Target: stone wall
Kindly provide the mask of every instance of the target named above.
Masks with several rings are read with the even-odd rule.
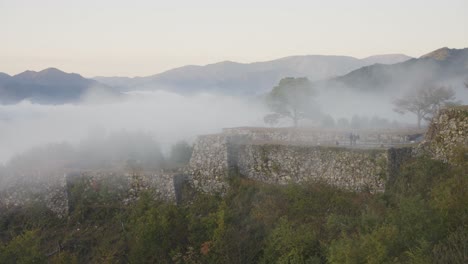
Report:
[[[197,140],[190,165],[194,188],[206,192],[224,192],[228,186],[227,181],[230,171],[236,171],[245,177],[258,181],[273,184],[299,183],[306,181],[322,181],[343,188],[353,190],[368,190],[374,192],[383,191],[385,187],[385,182],[397,173],[401,162],[411,156],[411,148],[369,149],[348,148],[332,146],[319,146],[303,144],[293,144],[273,142],[261,142],[249,140],[245,137],[240,141],[237,137],[234,141],[231,134],[220,134],[201,137]]]
[[[35,175],[16,175],[15,181],[10,181],[9,186],[4,186],[0,192],[0,209],[4,208],[21,207],[29,204],[40,203],[44,204],[49,209],[60,217],[66,216],[73,205],[70,199],[74,187],[81,183],[80,191],[84,193],[98,193],[104,190],[108,191],[119,199],[125,204],[129,204],[137,200],[142,191],[151,190],[154,194],[156,199],[160,199],[176,203],[180,186],[184,184],[188,177],[181,172],[140,172],[130,173],[106,171],[88,171],[86,172],[76,172],[57,175],[51,174]]]
[[[66,176],[62,173],[55,173],[47,174],[38,172],[31,175],[12,175],[9,181],[2,182],[2,187],[0,191],[0,208],[6,208],[21,207],[32,204],[42,204],[60,217],[66,216],[68,213],[68,202],[66,188]],[[11,181],[12,177],[16,179],[15,181]]]
[[[361,190],[365,189],[373,191],[383,191],[387,174],[387,169],[388,163],[386,150],[373,150],[351,149],[335,147],[307,146],[296,146],[276,144],[250,144],[241,146],[239,153],[239,160],[238,167],[241,174],[248,178],[267,183],[276,184],[298,183],[308,181],[319,181],[343,188],[353,190]]]
[[[430,153],[433,157],[447,162],[451,162],[458,158],[456,155],[461,153],[465,155],[465,159],[468,154],[468,106],[462,106],[456,107],[442,109],[437,116],[434,117],[428,129],[425,140],[421,146],[422,150]]]
[[[151,191],[155,194],[155,199],[159,199],[169,201],[176,201],[176,186],[174,178],[180,174],[161,171],[157,172],[136,172],[130,173],[106,171],[91,171],[85,172],[71,173],[67,175],[67,188],[69,189],[78,182],[84,184],[85,191],[90,190],[100,191],[101,188],[111,189],[120,191],[123,195],[122,199],[124,203],[128,204],[138,199],[139,194],[143,191]]]
[[[241,135],[216,134],[214,135],[209,135],[199,136],[195,142],[192,156],[189,165],[189,173],[191,176],[191,184],[197,189],[207,193],[220,192],[224,192],[227,187],[227,179],[231,170],[238,166],[236,161],[237,155],[236,153],[238,144],[246,141],[245,137]]]
[[[438,159],[450,162],[456,159],[455,154],[461,153],[465,159],[468,155],[468,106],[443,109],[433,120],[427,133],[425,141],[416,148],[411,147],[369,148],[348,148],[340,146],[333,146],[335,141],[347,141],[347,134],[342,131],[329,131],[253,128],[241,128],[225,129],[222,134],[200,136],[195,143],[193,153],[188,167],[178,172],[137,172],[133,173],[113,172],[80,172],[76,173],[54,172],[37,172],[4,177],[0,187],[0,209],[21,206],[34,203],[43,203],[52,211],[61,217],[66,216],[70,209],[70,192],[78,181],[85,184],[85,191],[98,191],[108,185],[121,192],[122,202],[127,204],[137,200],[141,191],[152,190],[156,198],[174,202],[180,199],[180,190],[182,185],[188,182],[198,190],[209,193],[224,193],[228,187],[228,180],[232,173],[239,173],[248,178],[266,183],[277,184],[298,183],[306,181],[321,181],[343,188],[353,190],[383,191],[386,183],[398,176],[401,164],[413,156],[415,152],[428,153]],[[374,142],[407,143],[408,135],[415,134],[421,131],[407,131],[380,133],[360,131],[361,139]]]
[[[410,129],[397,129],[393,130],[389,129],[383,130],[361,129],[357,130],[353,129],[349,129],[345,130],[341,129],[329,129],[307,128],[275,128],[253,127],[238,127],[236,128],[227,128],[223,129],[223,134],[230,135],[244,135],[254,141],[281,142],[287,142],[291,143],[296,142],[305,142],[315,144],[329,144],[333,145],[338,141],[341,145],[345,145],[349,144],[349,134],[352,132],[360,137],[359,141],[363,143],[379,145],[405,144],[410,143],[412,135],[423,134],[424,130]]]

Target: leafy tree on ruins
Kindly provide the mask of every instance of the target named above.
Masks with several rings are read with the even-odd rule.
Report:
[[[274,124],[274,119],[287,118],[291,119],[293,122],[295,127],[297,127],[299,121],[312,115],[315,111],[312,100],[316,93],[309,80],[305,77],[299,78],[290,77],[281,79],[278,85],[274,87],[267,97],[267,103],[273,113],[266,116],[265,119],[270,124]]]
[[[427,88],[423,87],[411,92],[402,98],[396,99],[393,103],[395,107],[394,111],[401,114],[404,114],[408,112],[416,115],[418,128],[421,128],[421,120],[430,120],[435,113],[442,107],[452,105],[456,105],[459,103],[454,101],[455,99],[455,93],[452,88],[446,87],[436,87],[432,86]]]

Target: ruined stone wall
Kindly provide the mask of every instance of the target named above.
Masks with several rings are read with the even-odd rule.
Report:
[[[27,175],[17,176],[15,180],[9,183],[0,190],[0,208],[22,207],[29,204],[39,203],[44,204],[49,209],[60,217],[66,216],[72,206],[70,199],[73,189],[77,184],[80,184],[80,192],[87,193],[97,193],[105,191],[115,196],[125,204],[131,203],[137,200],[141,192],[149,190],[155,195],[154,199],[160,199],[172,202],[176,202],[180,185],[186,181],[186,177],[180,172],[140,172],[130,173],[106,171],[89,171],[87,172],[78,172],[62,174]]]
[[[461,106],[459,107],[454,107],[441,110],[433,119],[427,131],[425,141],[421,145],[421,149],[426,152],[430,153],[434,158],[448,162],[453,161],[457,159],[456,155],[461,153],[462,154],[468,155],[468,106]]]
[[[85,191],[99,191],[103,188],[119,191],[123,196],[121,197],[123,202],[127,204],[137,200],[139,195],[143,191],[152,191],[157,199],[169,201],[176,201],[176,186],[174,183],[174,178],[179,173],[171,173],[162,171],[156,172],[134,172],[130,173],[106,171],[89,171],[87,172],[71,173],[67,175],[67,188],[70,189],[72,185],[78,182],[84,184]]]
[[[189,173],[191,176],[190,180],[195,189],[208,193],[221,192],[221,193],[225,191],[227,187],[227,179],[231,170],[237,166],[237,146],[238,144],[247,140],[244,136],[240,135],[216,134],[214,135],[209,135],[199,136],[195,142],[192,156],[189,165]]]
[[[345,145],[349,143],[349,135],[351,132],[360,136],[359,141],[377,145],[382,144],[403,144],[408,143],[412,140],[407,136],[418,134],[423,134],[424,131],[415,129],[393,130],[388,129],[384,130],[380,130],[362,129],[358,130],[352,129],[345,130],[341,129],[329,129],[307,128],[266,128],[244,127],[239,127],[235,128],[229,128],[223,129],[223,134],[232,135],[244,135],[253,141],[282,142],[304,142],[316,144],[334,144],[338,142]]]
[[[397,173],[401,163],[412,155],[412,148],[382,148],[370,149],[348,148],[333,146],[318,146],[310,144],[297,144],[282,142],[268,142],[251,140],[248,135],[240,138],[228,133],[224,134],[212,135],[199,137],[195,143],[193,156],[190,162],[190,172],[193,186],[197,189],[209,193],[218,192],[223,193],[228,187],[229,172],[236,171],[247,178],[271,184],[278,184],[297,183],[307,181],[322,181],[343,188],[353,190],[369,190],[375,192],[384,190],[385,182]]]
[[[189,163],[189,172],[191,176],[191,180],[194,187],[199,190],[209,193],[216,192],[221,192],[227,188],[226,180],[228,175],[227,138],[225,135],[207,135],[203,136],[199,136],[194,145],[192,156]]]
[[[298,183],[306,181],[323,181],[341,188],[353,190],[367,190],[376,192],[384,190],[385,184],[397,177],[401,164],[413,156],[415,151],[419,153],[428,153],[438,159],[450,162],[456,159],[455,154],[461,153],[468,157],[468,106],[443,109],[433,120],[426,135],[425,141],[417,148],[410,147],[394,148],[371,148],[363,149],[334,146],[316,146],[319,142],[348,141],[344,132],[316,131],[281,129],[244,128],[227,129],[221,134],[200,136],[195,143],[193,153],[188,167],[180,172],[140,172],[136,173],[96,172],[84,172],[68,174],[64,172],[36,172],[23,175],[10,175],[2,180],[0,188],[0,209],[21,206],[36,203],[43,203],[52,211],[61,217],[66,216],[70,208],[70,190],[77,179],[85,182],[86,190],[98,191],[109,183],[122,192],[122,202],[127,203],[137,200],[140,193],[145,190],[152,190],[156,198],[171,201],[177,201],[181,184],[188,182],[198,190],[210,193],[226,191],[231,172],[238,172],[248,178],[266,183],[277,184]],[[406,142],[406,135],[415,131],[393,132],[387,134],[361,133],[361,140],[372,140],[380,142]]]
[[[248,144],[241,147],[239,153],[239,160],[238,167],[241,174],[248,178],[271,184],[277,184],[298,183],[308,181],[321,181],[344,189],[357,190],[383,191],[388,174],[388,156],[386,150],[373,150],[351,149],[335,147],[307,146],[296,146],[276,144]]]
[[[66,176],[62,173],[58,173],[47,174],[38,172],[31,175],[10,175],[9,181],[2,182],[2,187],[0,191],[0,209],[4,208],[21,207],[32,204],[43,204],[50,210],[60,217],[66,216],[68,213],[68,202],[66,188]]]

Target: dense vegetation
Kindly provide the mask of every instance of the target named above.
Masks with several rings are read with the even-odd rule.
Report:
[[[184,199],[179,206],[153,200],[150,193],[143,194],[137,204],[124,207],[118,200],[119,195],[112,190],[102,189],[98,192],[83,192],[78,183],[74,186],[72,192],[74,207],[68,219],[57,219],[40,205],[2,213],[0,217],[0,263],[101,263],[462,263],[467,261],[468,221],[468,182],[466,157],[461,156],[460,166],[452,166],[423,157],[409,162],[395,181],[390,182],[386,192],[379,194],[347,192],[319,183],[312,183],[301,185],[275,186],[261,184],[238,177],[233,177],[230,190],[224,197],[193,193],[188,187],[184,192]]]

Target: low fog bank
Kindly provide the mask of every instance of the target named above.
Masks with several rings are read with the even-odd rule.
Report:
[[[66,172],[85,171],[122,171],[129,172],[152,171],[163,169],[176,169],[189,163],[193,148],[186,141],[180,141],[172,146],[168,154],[164,156],[159,145],[150,134],[139,132],[117,132],[107,135],[97,135],[84,139],[77,144],[61,143],[53,143],[31,149],[14,157],[4,166],[0,166],[0,191],[4,188],[9,188],[19,183],[40,184],[57,177],[62,177]]]
[[[210,94],[206,93],[189,96],[163,91],[135,91],[127,93],[118,100],[107,100],[102,96],[94,95],[80,104],[46,105],[35,104],[26,101],[13,105],[0,105],[0,164],[22,163],[23,168],[29,163],[31,167],[52,162],[65,163],[59,166],[90,169],[114,166],[125,166],[128,161],[135,160],[144,164],[149,169],[160,168],[164,157],[170,155],[171,146],[182,140],[191,144],[197,135],[216,133],[227,127],[252,126],[270,126],[264,122],[264,118],[270,111],[262,96],[254,98],[243,98]],[[309,103],[314,113],[311,119],[300,120],[299,126],[307,126],[343,129],[381,129],[409,127],[416,127],[416,117],[412,114],[401,115],[395,112],[393,102],[400,94],[367,93],[348,89],[318,89],[317,93]],[[468,89],[460,86],[455,89],[457,99],[466,104],[468,100]],[[278,127],[293,126],[292,122],[286,118],[272,126]],[[69,157],[64,161],[60,161],[62,157]],[[15,155],[17,158],[8,163]]]
[[[338,90],[322,91],[324,90],[318,92],[317,101],[321,110],[324,114],[332,116],[335,119],[345,118],[350,119],[355,115],[362,116],[366,116],[370,118],[374,116],[391,120],[397,120],[401,122],[410,122],[414,120],[409,116],[403,116],[393,111],[394,106],[391,104],[395,97],[391,96],[386,96],[357,92],[353,92],[349,90]]]
[[[172,148],[167,158],[164,156],[160,146],[149,133],[135,132],[115,132],[108,135],[102,135],[89,137],[76,144],[64,143],[51,143],[39,147],[35,147],[10,159],[4,168],[5,171],[15,174],[33,175],[39,173],[46,174],[52,172],[83,170],[132,170],[136,169],[153,170],[175,166],[180,159],[173,158],[180,154],[180,148]],[[182,141],[174,146],[183,145],[189,154],[191,148],[186,142]],[[183,162],[187,162],[186,158]]]
[[[396,97],[362,93],[358,92],[331,90],[327,91],[319,90],[315,98],[311,99],[311,106],[307,110],[307,116],[300,120],[298,125],[301,127],[314,127],[320,129],[322,128],[327,129],[332,128],[344,130],[354,129],[363,129],[382,130],[390,128],[394,129],[403,128],[414,128],[416,125],[415,121],[416,117],[411,114],[402,115],[394,111],[395,106],[392,103]],[[281,118],[276,124],[272,125],[268,124],[264,124],[264,126],[282,127],[289,127],[294,125],[290,118]]]
[[[416,125],[416,116],[412,113],[407,113],[403,115],[394,111],[396,107],[394,103],[397,99],[409,97],[408,96],[419,88],[444,87],[453,90],[456,98],[452,101],[464,105],[468,104],[468,87],[465,87],[463,79],[455,79],[431,83],[425,83],[424,85],[402,88],[395,85],[394,89],[384,91],[378,88],[373,91],[360,91],[344,85],[334,86],[328,86],[321,84],[316,85],[317,92],[317,96],[315,100],[320,109],[323,118],[330,119],[331,116],[336,123],[340,119],[346,119],[349,121],[356,117],[369,120],[368,128],[381,128],[390,127],[394,128],[397,123],[399,127],[410,127]],[[372,119],[383,121],[376,127],[371,123]],[[427,120],[423,124],[428,125]],[[384,127],[383,123],[388,123]],[[374,122],[375,125],[380,122]]]
[[[193,96],[184,96],[162,91],[153,92],[129,92],[124,99],[115,102],[99,103],[91,103],[56,105],[40,105],[24,101],[18,104],[0,106],[0,160],[0,164],[8,161],[14,156],[24,152],[32,148],[52,143],[58,143],[62,142],[76,146],[88,138],[104,138],[116,132],[134,133],[133,132],[143,133],[159,144],[163,152],[167,153],[171,145],[180,140],[192,141],[196,135],[202,134],[217,133],[224,127],[247,126],[259,126],[263,124],[263,117],[267,110],[258,102],[227,96],[217,96],[209,94],[201,94]]]

